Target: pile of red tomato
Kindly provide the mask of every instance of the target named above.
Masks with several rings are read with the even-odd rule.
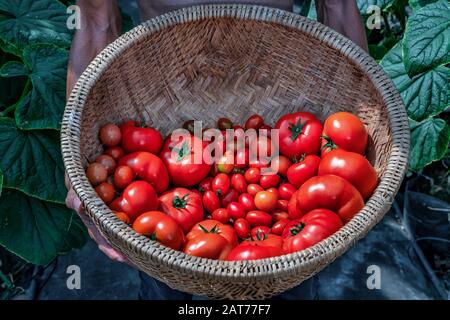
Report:
[[[307,248],[335,233],[359,211],[378,184],[377,173],[365,157],[368,135],[364,125],[358,117],[350,113],[340,112],[329,116],[323,124],[312,114],[305,111],[283,115],[272,128],[258,115],[251,116],[242,127],[225,118],[219,119],[217,127],[223,135],[224,139],[209,141],[194,133],[194,121],[187,121],[182,125],[188,132],[181,144],[170,135],[164,140],[158,129],[142,126],[131,120],[119,125],[107,124],[100,129],[99,138],[106,149],[87,167],[86,174],[99,196],[116,214],[123,221],[131,226],[137,232],[168,247],[199,257],[226,260],[253,260],[283,255]],[[203,150],[212,144],[219,144],[225,153],[221,158],[211,163],[194,161],[194,145]],[[227,148],[224,141],[226,129],[237,134],[253,128],[259,132],[255,139]],[[269,155],[268,159],[250,161],[253,151],[263,149]],[[277,142],[270,139],[273,129],[277,132]],[[263,169],[276,168],[276,171]]]

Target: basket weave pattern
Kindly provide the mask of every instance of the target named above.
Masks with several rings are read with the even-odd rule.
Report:
[[[347,250],[367,233],[384,215],[390,207],[406,170],[409,151],[409,131],[406,113],[400,96],[384,72],[366,53],[350,41],[327,27],[302,17],[280,10],[257,6],[235,5],[207,5],[183,9],[152,19],[128,32],[103,50],[88,67],[75,86],[67,103],[62,125],[62,149],[64,161],[71,183],[89,215],[108,240],[143,271],[177,289],[216,298],[266,298],[293,287],[322,269]],[[130,228],[122,223],[98,197],[85,176],[84,166],[103,150],[97,137],[98,129],[107,122],[117,123],[129,119],[139,119],[156,127],[166,134],[188,119],[202,120],[205,126],[212,127],[219,117],[227,117],[241,124],[250,114],[259,113],[272,124],[283,114],[296,110],[312,111],[322,121],[329,115],[337,111],[349,111],[358,115],[366,125],[370,135],[368,158],[379,174],[381,181],[374,194],[360,212],[338,232],[309,249],[289,255],[256,261],[227,262],[198,258],[174,251],[137,234]]]

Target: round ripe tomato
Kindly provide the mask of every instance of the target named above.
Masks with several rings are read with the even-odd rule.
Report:
[[[258,209],[266,212],[270,212],[276,208],[278,198],[276,194],[272,192],[266,191],[261,191],[256,194],[254,199],[255,205]]]
[[[217,233],[226,239],[233,247],[238,244],[238,240],[237,235],[233,227],[227,224],[223,224],[216,220],[208,219],[209,220],[204,220],[196,224],[186,236],[186,239],[189,241],[201,234],[205,233],[205,231]]]
[[[323,136],[322,143],[322,156],[330,150],[338,148],[357,153],[364,154],[367,146],[368,134],[364,125],[360,119],[357,116],[347,112],[338,112],[328,117],[325,121],[322,136]]]
[[[240,148],[236,151],[235,162],[235,167],[241,169],[242,169],[248,166],[249,164],[249,152],[247,148],[243,147],[244,148]]]
[[[253,210],[255,211],[251,211],[246,214],[246,219],[252,227],[259,226],[266,226],[270,227],[272,222],[272,216],[266,212],[257,210]]]
[[[98,156],[95,160],[95,162],[102,164],[107,170],[107,174],[109,175],[113,173],[115,169],[116,165],[116,162],[111,156],[103,154],[103,155]]]
[[[282,254],[283,240],[281,236],[269,233],[262,235],[259,233],[257,233],[257,237],[255,239],[243,241],[242,244],[246,244],[256,246],[267,248],[269,250],[270,256],[278,256]]]
[[[272,256],[270,251],[267,247],[250,245],[246,243],[245,244],[241,244],[234,248],[229,254],[227,260],[229,261],[252,260],[256,260],[268,258]]]
[[[123,212],[128,215],[132,223],[140,214],[144,212],[156,210],[158,205],[158,200],[156,192],[152,185],[146,182],[147,181],[135,181],[128,185],[123,192],[121,196],[113,201],[110,206],[112,210],[119,211]]]
[[[212,186],[212,191],[213,191],[218,195],[226,194],[226,193],[230,188],[230,179],[228,175],[224,173],[220,173],[216,176],[213,178],[211,186]]]
[[[326,209],[315,209],[304,216],[300,219],[289,222],[284,229],[282,237],[284,238],[283,251],[286,253],[291,253],[308,248],[333,234],[342,227],[342,223],[338,215],[331,211]]]
[[[162,160],[155,155],[151,153],[147,152],[136,152],[129,154],[120,159],[118,165],[121,166],[127,165],[132,169],[136,176],[150,183],[155,189],[158,194],[164,191],[168,188],[169,182],[169,175],[167,170]]]
[[[282,219],[284,220],[280,220],[274,223],[271,229],[271,233],[277,235],[282,235],[283,231],[290,220],[286,219]]]
[[[115,186],[121,189],[122,189],[129,185],[134,179],[135,175],[133,171],[129,166],[124,165],[122,166],[118,166],[115,171],[114,176],[114,182]]]
[[[270,233],[270,228],[266,226],[257,226],[251,229],[251,238],[254,240],[259,240],[264,239],[264,237]]]
[[[265,191],[272,193],[277,197],[278,200],[279,196],[279,192],[277,188],[271,187],[273,188],[266,189]]]
[[[220,197],[222,207],[228,207],[228,205],[232,202],[237,202],[239,198],[239,194],[238,193],[235,189],[231,188],[228,191]]]
[[[117,218],[123,222],[128,225],[130,224],[130,218],[123,212],[117,211],[113,211],[117,217]]]
[[[219,118],[218,123],[217,121],[217,126],[219,130],[224,130],[233,128],[233,124],[231,120],[227,118]]]
[[[304,159],[290,166],[287,172],[287,176],[288,180],[294,187],[298,188],[306,181],[312,177],[317,175],[318,170],[321,159],[315,155],[307,155]]]
[[[279,174],[284,177],[286,177],[288,169],[292,164],[292,162],[286,157],[282,155],[281,155],[274,157],[271,161],[271,169],[275,172]]]
[[[242,193],[239,197],[238,201],[244,208],[244,209],[246,212],[251,211],[256,209],[256,205],[255,207],[253,196],[247,193]]]
[[[228,223],[230,220],[231,216],[228,210],[224,208],[218,208],[212,212],[211,218],[220,222],[224,224]]]
[[[106,148],[104,154],[111,156],[115,161],[119,161],[124,155],[124,152],[122,148],[118,146],[114,146]]]
[[[211,214],[216,210],[220,208],[221,204],[220,200],[216,193],[211,190],[212,191],[206,191],[203,195],[203,205],[207,212]]]
[[[212,187],[211,185],[212,181],[212,177],[206,177],[206,178],[202,180],[199,184],[199,191],[203,193],[207,191],[212,191]]]
[[[287,114],[281,117],[276,123],[275,128],[279,130],[279,147],[281,154],[291,159],[299,158],[304,154],[317,154],[320,148],[321,143],[322,125],[319,121],[313,114],[306,112],[297,112],[295,113]]]
[[[230,217],[234,220],[236,220],[240,218],[244,218],[246,216],[246,212],[243,206],[243,205],[238,202],[232,202],[227,205],[227,210],[229,213]]]
[[[305,182],[293,196],[289,202],[295,202],[294,214],[296,213],[301,216],[317,208],[329,209],[339,215],[342,221],[346,223],[357,213],[364,207],[364,202],[362,197],[358,190],[348,181],[336,175],[325,175],[314,177]],[[293,218],[290,211],[290,218]]]
[[[247,194],[248,192],[251,196],[255,196],[258,192],[264,191],[264,190],[260,185],[256,184],[249,184],[247,187]]]
[[[267,175],[262,175],[259,183],[262,188],[266,189],[270,188],[277,187],[280,181],[280,177],[276,174],[271,174]]]
[[[277,202],[277,204],[276,209],[281,210],[287,212],[288,210],[288,206],[289,200],[281,199],[280,198]]]
[[[204,232],[204,234],[198,236],[187,242],[183,251],[185,253],[189,255],[199,257],[211,259],[225,260],[231,251],[232,247],[228,241],[220,235],[216,233],[210,232]]]
[[[241,174],[233,174],[231,177],[231,185],[237,192],[241,194],[246,192],[247,188],[247,183],[243,175]]]
[[[274,221],[278,222],[279,221],[284,220],[289,218],[289,216],[287,212],[282,210],[277,209],[273,211],[272,210],[272,214],[271,212]]]
[[[288,183],[284,183],[283,185],[282,183],[278,189],[280,198],[286,200],[290,200],[290,199],[292,196],[297,190],[292,184]]]
[[[253,129],[257,130],[262,126],[264,125],[264,120],[260,115],[256,114],[250,116],[245,123],[244,127],[246,131],[248,129]]]
[[[245,239],[249,237],[250,237],[250,225],[247,220],[246,220],[242,218],[238,218],[234,223],[234,229],[236,233],[240,239]]]
[[[108,204],[114,199],[115,195],[115,190],[112,184],[106,182],[102,182],[102,183],[98,185],[95,189],[95,190],[98,195],[105,203],[106,204]]]
[[[122,137],[120,128],[117,126],[113,124],[105,124],[100,130],[99,136],[102,143],[103,144],[107,146],[114,146],[118,145],[121,141],[121,137]]]
[[[185,239],[183,231],[174,219],[160,211],[149,211],[151,212],[146,212],[137,217],[133,224],[132,228],[138,233],[148,237],[152,240],[158,241],[162,244],[175,250],[179,250],[183,247]]]
[[[245,171],[244,176],[246,180],[249,184],[255,184],[259,183],[261,175],[260,170],[259,168],[250,168]]]
[[[90,164],[89,165],[86,170],[86,175],[90,183],[94,186],[106,181],[108,177],[107,169],[101,164],[96,162]]]
[[[203,219],[203,210],[202,199],[200,195],[193,193],[189,190],[184,188],[175,188],[161,195],[159,199],[161,210],[176,220],[186,234],[194,225]]]
[[[318,175],[333,174],[344,178],[355,186],[361,194],[364,199],[366,199],[372,194],[378,183],[378,177],[374,168],[365,157],[358,153],[346,151],[342,149],[335,149],[325,154],[322,159],[319,166]]]
[[[163,142],[160,132],[154,128],[138,126],[135,121],[128,121],[121,127],[122,135],[122,146],[124,150],[128,153],[139,151],[144,151],[149,152],[153,154],[157,154],[161,149]]]
[[[168,137],[159,155],[167,168],[170,177],[170,181],[174,184],[180,186],[192,186],[197,184],[207,176],[211,169],[211,165],[207,164],[203,161],[204,150],[207,146],[207,142],[203,141],[199,138],[193,135],[189,136],[180,136],[178,141],[171,141],[171,136]],[[196,163],[197,157],[200,157],[200,163]]]

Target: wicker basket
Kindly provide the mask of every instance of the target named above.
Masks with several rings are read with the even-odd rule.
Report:
[[[152,19],[123,35],[99,54],[82,75],[73,90],[67,103],[62,126],[62,153],[69,177],[88,214],[108,240],[142,270],[172,287],[187,292],[218,298],[253,299],[270,297],[297,285],[325,267],[363,237],[380,220],[390,207],[405,173],[409,151],[409,129],[406,113],[400,97],[390,80],[374,60],[352,42],[325,26],[285,11],[256,6],[236,5],[207,5],[183,9]],[[103,150],[97,137],[98,129],[107,122],[118,123],[129,118],[142,120],[160,129],[166,134],[187,119],[200,119],[212,127],[218,117],[225,116],[242,123],[250,114],[259,113],[272,123],[281,115],[294,110],[312,111],[322,120],[331,113],[343,110],[353,112],[363,119],[370,134],[368,157],[381,177],[381,182],[363,209],[337,233],[307,250],[279,257],[255,261],[225,262],[188,256],[181,252],[174,251],[135,233],[132,229],[121,222],[97,196],[85,175],[83,167]]]

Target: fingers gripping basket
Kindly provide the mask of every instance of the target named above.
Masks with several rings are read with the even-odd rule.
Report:
[[[367,54],[347,39],[323,25],[284,11],[255,6],[235,5],[208,5],[184,9],[155,18],[135,28],[118,39],[99,54],[82,75],[72,92],[67,104],[62,125],[62,152],[68,174],[75,191],[81,199],[88,214],[112,245],[122,252],[143,271],[177,289],[216,298],[265,298],[282,292],[297,285],[325,267],[363,237],[383,216],[389,208],[405,174],[409,150],[409,132],[406,114],[400,96],[387,76]],[[241,123],[251,114],[259,113],[272,123],[281,115],[294,110],[312,111],[322,120],[332,113],[343,110],[355,113],[364,121],[370,134],[368,157],[380,175],[381,181],[374,194],[359,214],[337,233],[307,250],[284,256],[256,261],[240,262],[224,262],[193,257],[167,248],[140,235],[118,220],[105,204],[99,199],[85,176],[84,167],[102,151],[97,135],[99,128],[107,122],[118,123],[127,119],[140,119],[160,129],[166,134],[187,119],[202,120],[212,127],[217,119],[224,116]]]

